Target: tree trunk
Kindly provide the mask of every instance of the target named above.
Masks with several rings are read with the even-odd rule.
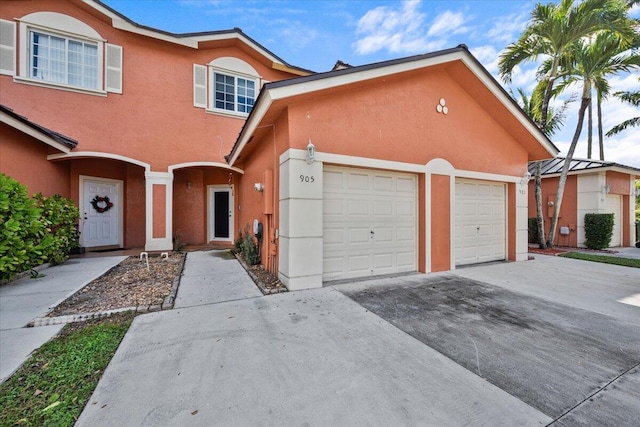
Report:
[[[545,89],[543,98],[542,103],[541,110],[540,127],[545,134],[547,134],[547,130],[548,112],[550,99],[552,94],[553,85],[555,78],[555,74],[556,60],[554,57],[553,66],[550,75],[549,80]]]
[[[539,249],[546,249],[546,245],[544,225],[544,220],[542,202],[541,177],[541,161],[536,162],[535,177],[534,186],[535,190],[536,210],[537,219],[538,237]]]
[[[555,200],[554,209],[549,231],[547,243],[547,248],[553,248],[554,244],[555,232],[557,227],[559,215],[569,168],[574,154],[584,121],[585,110],[586,110],[590,102],[588,95],[591,92],[584,89],[583,96],[579,112],[578,121],[574,135],[560,176]]]
[[[587,153],[587,157],[588,159],[592,159],[592,137],[593,131],[592,133],[593,123],[592,104],[591,99],[588,106],[588,122],[587,126],[588,130]]]
[[[597,97],[597,110],[598,128],[599,146],[600,156],[600,160],[603,161],[605,160],[604,155],[603,134],[602,123],[602,111],[601,107],[602,97],[599,91]]]

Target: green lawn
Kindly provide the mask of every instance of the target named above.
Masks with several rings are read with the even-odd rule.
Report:
[[[0,424],[4,426],[73,426],[129,327],[135,315],[131,312],[107,318],[87,322],[66,325],[61,334],[38,349],[12,377],[0,385]]]
[[[569,252],[558,255],[567,258],[579,259],[589,261],[598,262],[617,265],[640,268],[640,259],[634,259],[603,255],[594,254],[590,254],[575,252]]]

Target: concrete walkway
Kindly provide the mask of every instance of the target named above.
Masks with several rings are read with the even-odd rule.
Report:
[[[262,296],[262,294],[243,268],[231,253],[226,250],[216,250],[212,251],[202,251],[188,252],[174,308],[183,308]]]
[[[0,383],[19,368],[29,355],[59,332],[63,325],[58,325],[33,328],[27,328],[26,325],[35,318],[44,316],[54,307],[69,296],[123,260],[126,257],[103,257],[99,258],[81,258],[68,260],[65,264],[44,269],[39,272],[45,276],[35,279],[26,277],[0,287]]]

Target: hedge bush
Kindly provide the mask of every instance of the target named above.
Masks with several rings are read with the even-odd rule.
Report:
[[[48,232],[52,238],[48,241],[49,245],[46,249],[48,256],[46,261],[54,264],[60,264],[67,260],[70,251],[78,246],[78,242],[79,234],[77,224],[80,216],[79,211],[74,202],[57,194],[48,198],[39,193],[34,196],[38,206],[42,211],[42,217]]]
[[[597,214],[589,213],[591,214],[585,214],[585,245],[591,249],[604,249],[609,247],[611,240],[613,231],[614,219],[613,213]]]
[[[77,245],[78,234],[76,224],[79,217],[78,209],[74,206],[73,201],[57,196],[46,198],[41,195],[36,195],[33,199],[28,197],[27,188],[4,174],[0,173],[0,280],[9,280],[19,273],[30,269],[45,262],[60,263],[67,259],[70,250]]]
[[[257,264],[260,260],[260,256],[258,250],[258,246],[255,237],[251,231],[251,227],[247,224],[244,229],[244,232],[240,232],[238,237],[235,241],[235,246],[237,250],[241,253],[245,260],[249,265],[253,265]]]

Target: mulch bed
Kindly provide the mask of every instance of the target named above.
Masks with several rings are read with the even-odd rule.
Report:
[[[530,253],[534,253],[546,255],[556,256],[560,254],[570,252],[575,252],[577,249],[581,252],[587,252],[596,254],[601,253],[608,254],[614,254],[618,252],[614,250],[599,250],[582,248],[566,247],[557,247],[544,249],[534,246],[529,246],[528,251]]]
[[[173,253],[166,259],[154,256],[149,257],[149,266],[148,270],[146,260],[135,257],[129,257],[64,301],[51,312],[47,317],[55,317],[75,314],[99,312],[129,307],[154,306],[161,305],[170,292],[174,281],[182,272],[185,254],[179,253]]]

